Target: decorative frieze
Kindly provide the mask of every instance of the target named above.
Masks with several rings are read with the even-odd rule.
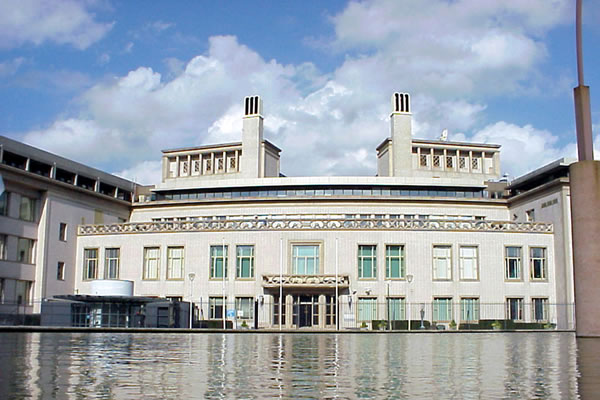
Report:
[[[534,222],[494,221],[472,220],[453,220],[389,219],[376,218],[352,219],[257,219],[235,219],[200,221],[177,221],[155,222],[121,223],[98,225],[79,225],[78,230],[78,236],[147,233],[200,232],[223,231],[282,231],[305,230],[386,230],[429,231],[491,232],[530,233],[553,233],[553,227],[552,223]]]
[[[336,285],[336,275],[288,275],[288,274],[280,276],[279,274],[271,274],[269,275],[263,275],[262,287],[278,287],[282,285],[285,287],[300,287],[323,288],[334,288]],[[337,286],[345,288],[349,286],[349,275],[337,275]]]

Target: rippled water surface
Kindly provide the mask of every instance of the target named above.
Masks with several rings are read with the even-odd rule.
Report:
[[[246,334],[32,333],[0,333],[0,399],[38,398],[43,399],[222,399],[245,398],[249,399],[280,398],[290,399],[337,398],[343,399],[370,398],[543,399],[579,399],[582,372],[577,359],[578,346],[585,347],[590,371],[598,371],[599,341],[578,342],[571,333],[408,334],[280,334],[276,333]]]

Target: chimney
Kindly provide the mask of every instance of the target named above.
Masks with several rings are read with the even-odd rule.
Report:
[[[392,167],[391,176],[406,176],[412,168],[412,140],[411,125],[412,115],[410,111],[410,97],[408,93],[399,93],[397,92],[393,94],[391,101],[392,103],[392,112],[390,117],[391,125],[392,149]]]
[[[249,96],[244,98],[244,111],[242,137],[242,151],[240,168],[241,175],[246,178],[258,178],[264,176],[262,149],[263,133],[262,99],[258,96]]]

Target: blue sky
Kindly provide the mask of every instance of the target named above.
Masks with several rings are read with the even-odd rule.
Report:
[[[436,138],[445,127],[451,139],[502,144],[502,171],[517,176],[557,158],[575,155],[572,89],[576,84],[574,37],[574,0],[454,0],[406,1],[402,0],[273,2],[269,1],[198,1],[154,2],[97,0],[0,1],[0,134],[138,181],[155,184],[160,178],[160,149],[241,140],[242,97],[259,93],[264,98],[265,137],[282,148],[282,171],[288,175],[375,175],[375,147],[389,135],[389,99],[394,90],[412,93],[413,135],[423,138]],[[592,116],[595,132],[600,126],[600,27],[600,4],[590,0],[584,1],[585,76],[592,93]]]

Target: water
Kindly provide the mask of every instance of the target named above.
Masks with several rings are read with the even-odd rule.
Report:
[[[297,399],[367,399],[438,398],[461,399],[554,399],[593,398],[581,395],[586,374],[582,367],[588,368],[591,376],[599,373],[600,341],[592,339],[582,343],[569,333],[384,334],[211,334],[68,333],[0,333],[0,399],[231,399],[235,398],[254,399],[274,398]],[[593,376],[586,385],[600,397]],[[585,360],[577,359],[578,345],[585,348]]]

